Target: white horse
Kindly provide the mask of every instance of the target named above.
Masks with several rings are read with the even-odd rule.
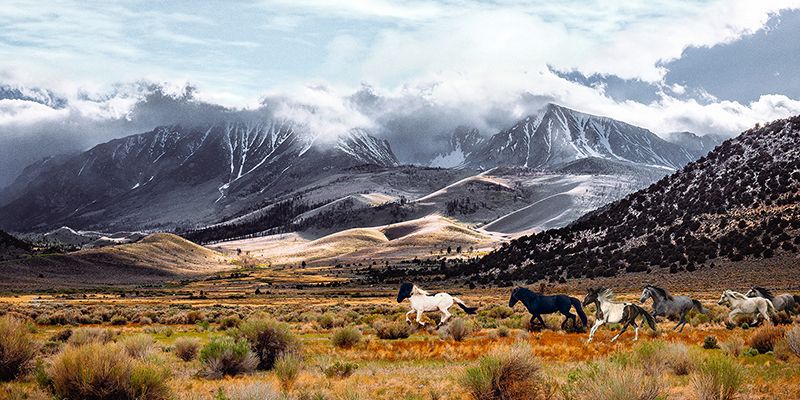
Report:
[[[770,322],[769,314],[775,315],[776,313],[774,306],[770,300],[762,297],[748,297],[741,293],[730,290],[725,290],[722,294],[718,303],[720,305],[727,305],[731,310],[728,316],[728,321],[734,325],[733,317],[739,314],[754,314],[754,318],[752,324],[757,324],[759,314],[768,322]]]
[[[426,325],[421,319],[424,312],[439,311],[443,314],[443,317],[437,326],[441,326],[452,316],[448,310],[453,304],[457,304],[462,310],[468,314],[475,314],[477,309],[468,307],[464,302],[457,298],[446,293],[439,293],[432,295],[413,284],[409,283],[403,283],[400,287],[397,298],[397,302],[401,303],[404,299],[408,298],[411,304],[411,310],[406,313],[406,322],[410,322],[409,315],[416,312],[416,322],[423,326]]]
[[[612,338],[611,342],[617,340],[620,335],[625,332],[629,325],[633,325],[635,329],[635,336],[634,341],[638,340],[639,325],[635,322],[639,315],[643,317],[642,326],[646,322],[652,330],[656,331],[656,323],[654,318],[648,312],[638,305],[631,303],[617,302],[613,300],[613,292],[605,288],[598,288],[594,289],[590,288],[583,302],[584,308],[590,304],[595,303],[597,308],[596,319],[595,323],[591,329],[587,342],[591,342],[596,331],[599,327],[606,323],[624,323],[619,333]]]

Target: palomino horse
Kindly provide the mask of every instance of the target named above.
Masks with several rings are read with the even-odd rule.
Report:
[[[673,296],[666,290],[654,285],[646,285],[643,290],[639,303],[645,303],[648,298],[653,298],[653,317],[663,316],[666,317],[678,317],[679,321],[673,329],[674,330],[680,328],[679,332],[682,332],[683,328],[687,322],[685,317],[690,310],[695,309],[704,315],[708,312],[699,301],[691,299],[687,296]]]
[[[437,326],[441,326],[452,316],[448,310],[453,304],[457,304],[462,310],[468,314],[476,314],[477,308],[469,308],[464,302],[457,298],[446,293],[439,293],[432,295],[413,284],[409,283],[403,283],[400,287],[397,298],[397,302],[401,303],[404,299],[408,298],[411,304],[411,310],[406,313],[406,322],[410,322],[409,315],[416,312],[416,322],[423,326],[426,325],[421,319],[424,312],[439,311],[443,314],[443,317]]]
[[[590,288],[583,302],[584,307],[590,304],[595,303],[599,311],[598,318],[592,328],[587,342],[591,342],[596,331],[600,326],[606,323],[618,323],[622,322],[624,324],[619,333],[611,339],[613,343],[621,334],[625,332],[629,325],[633,325],[635,330],[635,336],[634,340],[638,340],[639,325],[635,322],[639,316],[643,317],[644,322],[648,324],[651,329],[656,330],[656,323],[654,318],[641,307],[635,304],[618,302],[614,301],[612,291],[605,288],[598,288],[594,289]]]
[[[741,293],[730,290],[725,290],[722,294],[717,304],[726,305],[732,310],[728,316],[728,321],[734,325],[733,317],[739,314],[754,314],[753,325],[758,323],[758,316],[761,315],[766,321],[770,321],[769,314],[775,315],[776,311],[771,301],[765,298],[759,297],[750,298]]]

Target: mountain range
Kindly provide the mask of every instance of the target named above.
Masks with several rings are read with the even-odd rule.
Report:
[[[717,137],[700,137],[690,133],[672,134],[665,140],[645,129],[607,118],[589,115],[552,104],[491,137],[465,125],[454,130],[448,143],[427,166],[401,166],[388,141],[356,128],[334,138],[314,132],[306,126],[285,120],[236,120],[211,124],[162,126],[151,131],[103,143],[84,152],[50,157],[28,166],[12,185],[0,192],[0,228],[20,232],[51,230],[64,225],[83,230],[199,230],[222,226],[249,226],[232,232],[250,234],[278,227],[312,229],[320,235],[364,224],[373,226],[436,213],[449,216],[476,229],[483,226],[501,233],[514,234],[563,226],[586,212],[646,186],[701,156],[719,142]]]
[[[533,235],[522,236],[483,258],[473,272],[475,281],[505,283],[546,279],[553,281],[577,278],[610,277],[622,272],[683,272],[706,271],[717,266],[768,259],[776,259],[760,266],[777,266],[777,273],[791,273],[800,244],[800,144],[800,116],[754,128],[724,142],[713,151],[652,185],[586,215],[567,226]],[[732,279],[730,273],[716,272],[715,279]],[[787,259],[788,264],[779,262],[780,257]]]

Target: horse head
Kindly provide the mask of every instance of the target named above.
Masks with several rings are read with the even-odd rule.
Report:
[[[522,288],[518,287],[512,290],[509,301],[509,305],[507,305],[511,308],[513,308],[516,303],[520,300],[517,296],[521,289]]]
[[[730,304],[730,301],[728,297],[731,291],[729,290],[725,290],[722,294],[718,302],[718,305],[723,305]]]
[[[397,302],[400,303],[405,299],[411,297],[411,294],[413,290],[413,284],[407,282],[401,284],[399,290],[397,298]]]
[[[597,301],[598,301],[598,296],[601,292],[605,290],[604,288],[590,288],[587,290],[587,294],[584,299],[582,303],[583,306],[585,307]]]
[[[745,296],[750,297],[762,297],[771,300],[773,300],[774,297],[771,292],[767,289],[762,287],[757,286],[753,286],[745,295]]]
[[[640,298],[640,303],[644,304],[648,298],[650,298],[652,294],[651,291],[652,289],[650,285],[646,285],[643,290],[642,294]]]

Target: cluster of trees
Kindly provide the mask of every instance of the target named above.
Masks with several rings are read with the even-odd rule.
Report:
[[[488,208],[485,202],[473,202],[469,196],[465,198],[460,198],[451,200],[446,202],[446,211],[447,215],[451,216],[458,215],[467,215],[472,214],[476,212],[482,208]]]
[[[579,220],[567,227],[524,237],[507,244],[480,260],[476,281],[490,279],[496,282],[549,280],[556,281],[566,278],[610,276],[622,271],[643,272],[661,268],[674,272],[685,270],[691,271],[722,257],[734,261],[750,258],[771,258],[778,252],[796,252],[800,242],[800,155],[800,118],[792,118],[743,133],[739,138],[727,141],[708,155],[689,165],[683,170],[662,179],[643,191],[635,193]]]

